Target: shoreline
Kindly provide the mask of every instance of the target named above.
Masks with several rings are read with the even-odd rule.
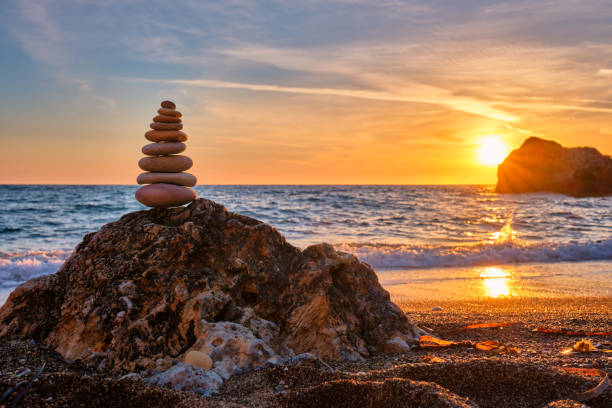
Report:
[[[400,301],[404,297],[411,300],[441,299],[451,301],[471,301],[479,299],[568,298],[585,296],[590,297],[601,297],[612,296],[612,285],[609,278],[612,263],[609,259],[597,261],[554,262],[531,262],[485,266],[476,266],[416,269],[385,269],[377,268],[376,272],[382,286]]]
[[[559,367],[596,368],[612,374],[612,353],[594,352],[565,355],[560,352],[584,337],[532,332],[535,327],[563,328],[588,331],[612,329],[612,297],[568,297],[564,298],[479,299],[467,301],[411,301],[394,299],[416,324],[445,340],[498,341],[517,349],[518,353],[492,353],[468,347],[454,347],[434,349],[415,349],[408,354],[377,356],[361,361],[338,363],[333,362],[303,361],[294,366],[265,368],[234,376],[223,385],[220,393],[208,398],[188,393],[150,386],[138,380],[120,378],[122,374],[90,372],[77,362],[65,362],[51,351],[25,342],[14,344],[2,343],[0,347],[2,384],[4,388],[21,380],[30,379],[45,357],[49,365],[25,397],[24,403],[34,406],[61,406],[68,402],[91,404],[92,396],[97,396],[99,403],[117,407],[124,393],[129,391],[130,397],[124,406],[137,406],[155,401],[168,405],[236,407],[243,406],[348,406],[354,395],[379,396],[378,400],[368,400],[367,406],[379,407],[416,398],[415,387],[419,387],[419,398],[439,398],[445,403],[432,406],[467,406],[466,401],[481,407],[540,407],[554,400],[567,399],[597,385],[598,378],[562,372]],[[585,403],[588,407],[603,408],[612,405],[612,390],[608,389],[600,396]],[[469,324],[510,321],[518,324],[506,327],[463,330]],[[612,349],[612,336],[590,336],[591,341],[602,348]],[[432,311],[433,306],[442,306],[442,311]],[[25,369],[32,372],[17,378]]]
[[[584,260],[571,262],[530,262],[489,266],[444,267],[418,268],[374,268],[380,283],[390,294],[392,298],[400,302],[404,299],[420,302],[430,299],[443,299],[450,302],[480,300],[489,298],[506,299],[537,298],[571,298],[583,296],[590,297],[601,297],[612,296],[612,285],[606,277],[612,269],[612,260]],[[4,303],[9,295],[17,286],[0,286],[0,308]]]

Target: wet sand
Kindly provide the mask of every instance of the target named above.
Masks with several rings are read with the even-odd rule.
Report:
[[[477,342],[496,340],[519,351],[502,354],[465,347],[430,349],[415,348],[411,353],[393,356],[380,356],[357,362],[339,363],[304,360],[292,367],[270,367],[235,376],[225,383],[220,394],[210,398],[149,386],[137,380],[119,379],[119,375],[108,373],[95,373],[76,363],[65,362],[56,353],[27,342],[0,344],[0,392],[21,381],[28,381],[45,360],[47,365],[41,376],[35,381],[22,402],[22,406],[120,406],[127,407],[150,406],[209,406],[384,407],[390,406],[425,407],[541,407],[553,401],[576,398],[579,394],[595,386],[601,378],[560,371],[564,367],[593,368],[612,373],[612,354],[599,351],[566,355],[560,352],[585,337],[534,332],[539,327],[591,331],[612,331],[612,297],[573,297],[569,298],[485,298],[468,301],[419,301],[395,300],[421,327],[444,339]],[[612,393],[609,389],[601,395],[584,403],[592,408],[612,407]],[[501,328],[462,329],[468,324],[512,321],[518,324]],[[592,343],[600,349],[612,349],[612,336],[590,336]],[[26,368],[32,371],[18,377]],[[442,311],[432,311],[435,306],[440,306]],[[568,401],[557,406],[572,406]]]
[[[411,300],[443,299],[460,301],[484,298],[550,298],[587,296],[592,297],[601,297],[612,296],[612,263],[608,261],[592,261],[590,262],[570,262],[511,264],[495,266],[480,266],[422,269],[386,269],[376,270],[379,280],[385,289],[398,298],[402,295]]]

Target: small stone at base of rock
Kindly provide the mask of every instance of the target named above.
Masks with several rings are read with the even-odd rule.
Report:
[[[436,306],[432,308],[432,311],[441,311],[444,309],[440,306]]]
[[[168,109],[175,109],[176,107],[176,106],[173,102],[168,100],[165,100],[161,102],[161,107]]]
[[[185,359],[185,363],[208,370],[212,369],[213,365],[213,361],[206,353],[194,350],[187,352]]]
[[[157,208],[164,208],[181,206],[195,200],[197,196],[195,192],[190,188],[169,184],[150,184],[142,187],[136,191],[135,196],[138,201],[146,206]]]
[[[143,146],[142,153],[150,156],[163,155],[177,154],[183,152],[186,148],[186,144],[179,142],[156,142],[158,143],[153,143]]]

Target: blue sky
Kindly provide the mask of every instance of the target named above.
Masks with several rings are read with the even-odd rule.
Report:
[[[188,153],[194,158],[196,174],[203,183],[473,183],[495,182],[495,169],[481,166],[473,160],[480,138],[494,133],[514,148],[529,134],[552,138],[569,145],[590,144],[607,153],[612,153],[612,4],[608,1],[375,1],[357,0],[322,1],[6,1],[0,19],[2,119],[7,124],[0,133],[5,149],[0,155],[0,182],[52,182],[133,183],[142,137],[160,99],[173,98],[185,115],[185,126],[191,137]]]

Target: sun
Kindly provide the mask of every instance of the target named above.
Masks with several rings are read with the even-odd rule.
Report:
[[[500,136],[495,135],[491,135],[484,138],[480,141],[480,146],[478,150],[478,159],[481,164],[492,166],[500,164],[504,160],[508,153],[509,149]]]

